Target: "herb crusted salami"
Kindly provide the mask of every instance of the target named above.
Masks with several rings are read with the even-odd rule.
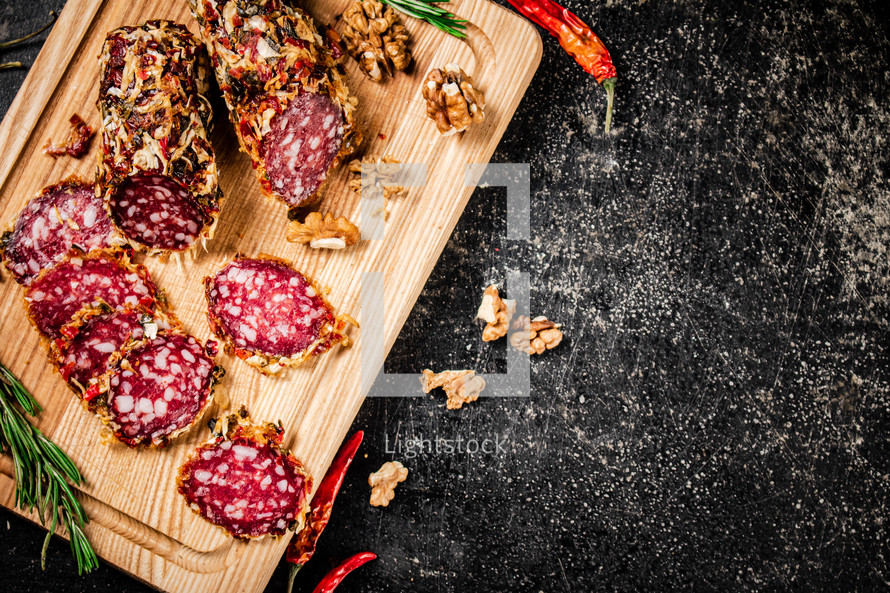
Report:
[[[2,236],[3,258],[6,266],[20,284],[28,284],[43,270],[61,261],[72,248],[77,247],[86,252],[95,249],[122,243],[105,211],[101,200],[96,194],[93,187],[71,177],[61,183],[44,188],[37,196],[28,202],[18,216],[12,229]]]
[[[289,528],[299,530],[304,525],[308,511],[312,481],[300,462],[289,451],[282,449],[283,426],[270,423],[259,425],[252,424],[243,406],[240,411],[225,418],[216,424],[218,435],[196,449],[181,467],[177,479],[178,489],[192,510],[236,538],[247,539],[281,535]]]
[[[207,57],[201,46],[183,25],[155,19],[137,27],[123,27],[108,33],[101,56],[100,94],[98,104],[103,120],[97,186],[116,225],[124,235],[142,249],[155,253],[183,251],[212,236],[222,198],[214,154],[207,137],[211,125],[212,111],[204,95],[208,89],[210,72]]]
[[[255,258],[237,258],[227,264],[212,277],[204,278],[205,293],[208,303],[208,318],[212,332],[225,343],[227,350],[266,374],[275,374],[287,366],[298,365],[313,356],[325,352],[336,344],[350,345],[345,331],[348,323],[356,323],[347,316],[337,316],[312,281],[283,261],[267,256]]]
[[[320,196],[329,169],[355,150],[361,140],[353,120],[357,100],[349,94],[340,70],[308,14],[298,8],[291,8],[279,0],[189,0],[212,59],[220,87],[223,91],[241,147],[251,158],[264,193],[280,200],[291,208],[309,204]]]

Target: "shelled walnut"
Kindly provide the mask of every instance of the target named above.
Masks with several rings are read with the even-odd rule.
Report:
[[[458,371],[448,370],[438,373],[433,373],[430,369],[425,369],[420,380],[424,394],[438,387],[442,387],[447,395],[447,409],[460,409],[464,403],[476,401],[486,386],[485,380],[481,377],[476,375],[474,370],[462,370]]]
[[[482,340],[487,342],[496,340],[506,335],[511,321],[516,309],[516,300],[501,299],[496,285],[491,285],[484,290],[482,302],[477,312],[476,318],[488,322],[482,333]]]
[[[537,317],[530,321],[527,316],[519,316],[510,327],[514,331],[510,334],[509,341],[514,348],[528,354],[540,354],[549,349],[555,348],[561,341],[563,337],[561,330],[562,325],[553,322],[542,316]]]
[[[347,51],[359,64],[360,69],[373,81],[382,82],[385,73],[392,77],[395,71],[405,70],[410,64],[411,56],[408,46],[410,35],[393,8],[377,0],[356,0],[341,14],[345,24],[342,35]]]
[[[444,135],[449,135],[464,131],[472,124],[483,123],[485,101],[483,93],[474,87],[472,80],[457,64],[448,64],[442,69],[435,68],[428,73],[422,88],[422,94],[427,103],[427,115],[434,121],[439,132]]]
[[[389,154],[379,158],[367,157],[353,160],[348,165],[351,176],[348,182],[348,187],[354,192],[382,192],[385,199],[404,197],[408,192],[407,188],[395,184],[398,176],[400,162]],[[373,171],[362,177],[362,163],[377,165]]]
[[[371,506],[388,506],[389,502],[394,498],[394,491],[397,484],[406,480],[409,472],[400,461],[391,461],[383,464],[380,469],[369,476],[368,482],[372,489],[370,500]]]
[[[286,237],[289,242],[308,244],[314,248],[342,249],[356,243],[360,237],[360,230],[345,217],[336,218],[330,213],[323,215],[318,212],[310,212],[302,223],[298,220],[291,221],[287,227]]]

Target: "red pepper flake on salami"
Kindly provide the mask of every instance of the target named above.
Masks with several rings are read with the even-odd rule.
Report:
[[[123,27],[108,33],[102,52],[99,105],[102,116],[102,147],[97,179],[97,185],[114,222],[121,232],[142,249],[154,254],[184,251],[212,236],[222,198],[214,153],[207,137],[213,114],[205,94],[209,88],[209,61],[201,45],[182,24],[156,20],[137,27]]]
[[[338,343],[349,346],[349,340],[345,333],[347,323],[356,323],[346,316],[335,317],[333,310],[310,279],[284,262],[270,257],[238,258],[227,264],[215,276],[204,278],[205,293],[208,303],[208,318],[212,332],[226,344],[226,351],[234,354],[266,374],[275,374],[285,367],[297,365],[315,355],[325,352]]]
[[[94,251],[87,254],[73,254],[53,268],[46,269],[29,285],[25,297],[29,318],[40,332],[53,339],[60,337],[60,329],[71,320],[77,312],[85,306],[99,307],[103,302],[115,309],[140,305],[153,309],[157,301],[157,291],[144,266],[131,264],[125,251]]]
[[[189,507],[207,520],[236,538],[247,539],[282,535],[289,529],[302,530],[308,511],[312,481],[300,462],[288,451],[281,448],[283,429],[280,424],[252,425],[244,407],[237,413],[230,416],[218,423],[219,435],[197,448],[181,467],[177,479],[178,490],[185,498]]]
[[[205,353],[201,344],[192,336],[176,331],[161,332],[151,340],[147,337],[138,341],[130,341],[112,363],[113,367],[102,379],[96,410],[113,432],[117,439],[132,447],[141,445],[164,446],[173,438],[194,424],[212,399],[213,386],[223,372]]]
[[[61,328],[61,337],[51,342],[51,356],[63,378],[81,397],[92,383],[104,375],[110,369],[109,361],[129,341],[155,338],[157,333],[180,325],[177,319],[139,307],[115,310],[103,302],[99,307],[87,307],[78,312],[72,321]]]
[[[356,149],[361,141],[355,122],[354,112],[358,102],[345,85],[343,72],[308,14],[301,9],[285,5],[281,0],[188,0],[210,54],[220,88],[224,94],[241,147],[251,158],[264,193],[281,201],[291,208],[307,205],[320,197],[328,171]]]
[[[11,230],[4,234],[2,239],[3,257],[6,266],[19,283],[27,284],[44,269],[57,264],[75,246],[84,251],[103,248],[122,241],[117,235],[100,199],[92,187],[73,177],[61,183],[45,188],[23,208]]]

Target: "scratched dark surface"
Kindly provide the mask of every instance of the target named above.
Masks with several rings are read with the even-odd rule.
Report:
[[[381,558],[348,578],[341,591],[761,591],[767,590],[876,591],[890,587],[886,520],[890,498],[890,395],[888,369],[890,206],[890,5],[881,1],[768,2],[638,1],[568,2],[611,46],[620,75],[612,135],[603,136],[604,93],[547,37],[540,70],[493,160],[532,164],[532,242],[506,240],[504,190],[477,190],[386,363],[389,371],[418,372],[425,367],[503,370],[504,346],[485,346],[472,319],[483,288],[513,266],[531,274],[533,312],[566,324],[564,344],[533,361],[531,398],[481,400],[458,411],[447,411],[441,395],[412,399],[371,399],[364,403],[354,428],[366,430],[365,455],[352,468],[316,557],[304,570],[296,590],[308,592],[333,563],[357,551],[374,550]],[[6,591],[136,591],[148,589],[105,565],[88,577],[77,577],[64,542],[54,540],[45,573],[37,560],[43,532],[4,510],[0,514],[0,544],[5,552],[0,579]],[[388,453],[397,438],[452,439],[498,440],[504,449],[494,454]],[[370,508],[367,474],[394,457],[412,470],[388,509]],[[46,7],[23,0],[0,6],[0,39],[15,36],[39,25]],[[5,112],[25,74],[20,71],[0,72],[0,108]],[[42,38],[2,57],[32,61]],[[284,592],[287,569],[282,563],[266,591]]]

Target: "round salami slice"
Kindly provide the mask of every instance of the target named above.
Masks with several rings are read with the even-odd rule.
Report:
[[[212,399],[213,386],[222,372],[206,354],[202,346],[194,337],[178,332],[164,332],[151,339],[146,338],[126,345],[117,360],[113,362],[113,369],[103,378],[101,387],[87,392],[86,399],[100,391],[98,412],[112,429],[117,439],[132,447],[143,445],[164,446],[173,438],[195,423]]]
[[[151,249],[177,251],[188,249],[198,240],[206,224],[212,223],[212,218],[205,215],[203,209],[195,202],[187,188],[168,176],[149,173],[139,173],[126,179],[115,192],[109,196],[109,207],[113,221],[125,236]]]
[[[341,147],[344,130],[342,112],[328,96],[320,94],[309,93],[299,95],[288,106],[284,112],[273,117],[270,122],[271,130],[263,139],[263,147],[266,175],[273,191],[291,207],[297,207],[313,201],[320,189],[333,162]]]
[[[325,352],[338,342],[348,346],[349,340],[345,333],[348,317],[335,317],[333,310],[309,279],[285,263],[273,258],[238,258],[226,265],[213,277],[205,278],[205,295],[208,301],[208,317],[211,329],[226,345],[227,351],[236,355],[265,373],[274,374],[284,367],[300,364],[311,356]]]
[[[156,301],[156,289],[144,267],[131,264],[125,252],[94,251],[84,255],[71,255],[54,267],[46,270],[31,282],[25,296],[29,317],[39,331],[52,339],[60,337],[60,330],[84,306],[100,306],[102,302],[115,309],[141,305],[153,309]]]
[[[61,337],[51,343],[52,357],[62,376],[78,394],[83,395],[93,381],[97,380],[109,370],[109,363],[114,353],[119,352],[126,342],[156,337],[157,332],[180,326],[178,321],[166,315],[139,307],[115,310],[103,302],[100,307],[87,307],[78,312],[72,321],[61,328]]]
[[[28,284],[43,270],[61,261],[73,247],[79,247],[84,252],[122,242],[117,235],[100,199],[92,187],[72,178],[56,185],[46,187],[24,207],[11,230],[3,236],[3,256],[6,266],[20,284]]]
[[[283,429],[279,424],[251,425],[243,407],[240,412],[224,419],[220,435],[198,447],[180,468],[177,480],[178,488],[192,510],[236,538],[246,539],[284,534],[288,528],[302,529],[309,507],[308,503],[312,482],[302,465],[290,452],[281,449]]]

